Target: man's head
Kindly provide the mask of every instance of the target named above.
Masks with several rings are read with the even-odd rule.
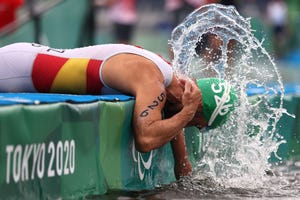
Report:
[[[229,83],[222,79],[214,78],[206,78],[204,79],[198,79],[196,82],[202,94],[202,104],[201,109],[202,115],[205,120],[205,126],[209,128],[215,128],[223,124],[227,119],[230,112],[234,110],[234,103],[237,98],[236,93]],[[203,126],[203,121],[201,125]]]
[[[237,98],[235,91],[230,84],[222,79],[214,78],[207,78],[203,79],[193,80],[197,85],[201,93],[202,98],[199,102],[199,106],[195,113],[194,118],[186,126],[196,126],[199,128],[215,128],[221,125],[225,122],[229,115],[230,111],[234,110],[234,103]],[[167,90],[167,97],[168,101],[166,102],[165,111],[165,117],[170,117],[177,113],[181,110],[183,106],[181,102],[181,98],[184,90],[184,86],[187,81],[191,81],[190,79],[182,77],[178,78],[177,79],[177,75],[173,80],[171,85]]]

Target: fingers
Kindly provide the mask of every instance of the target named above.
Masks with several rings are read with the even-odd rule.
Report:
[[[198,87],[195,82],[191,81],[186,81],[185,86],[184,94],[185,93],[191,93],[192,96],[198,96],[200,95],[200,91]]]
[[[182,100],[184,101],[182,102],[184,106],[190,104],[198,105],[199,102],[201,98],[201,94],[199,89],[195,83],[191,81],[186,81],[185,86],[184,92]]]
[[[193,87],[190,81],[186,81],[185,84],[184,94],[185,93],[190,93],[192,91],[192,87]]]
[[[184,87],[184,91],[182,97],[182,104],[183,108],[182,108],[181,112],[185,113],[186,118],[184,118],[188,121],[192,120],[198,108],[200,100],[201,100],[201,93],[195,82],[187,80],[185,83]]]

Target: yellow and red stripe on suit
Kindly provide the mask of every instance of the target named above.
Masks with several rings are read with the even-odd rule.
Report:
[[[72,49],[56,49],[38,44],[24,43],[15,43],[0,48],[0,92],[39,92],[64,93],[87,94],[120,94],[120,92],[106,85],[102,78],[102,65],[112,56],[123,53],[129,53],[142,56],[154,62],[163,75],[165,87],[170,84],[173,76],[173,72],[170,64],[156,54],[146,50],[131,45],[117,44],[105,44]]]
[[[100,94],[103,86],[100,80],[99,70],[102,62],[101,60],[90,59],[86,58],[67,58],[44,54],[38,54],[35,60],[33,65],[32,76],[32,80],[35,87],[39,92],[50,93],[66,93],[89,94]],[[47,67],[44,67],[46,63]]]

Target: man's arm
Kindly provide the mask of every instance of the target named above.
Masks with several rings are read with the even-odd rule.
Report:
[[[182,109],[178,113],[167,119],[162,119],[162,111],[165,105],[167,97],[167,92],[164,83],[164,78],[161,72],[153,62],[143,57],[131,54],[119,54],[108,59],[102,67],[102,75],[103,81],[110,87],[118,90],[123,93],[135,96],[135,101],[132,126],[134,131],[134,136],[136,144],[136,149],[141,152],[147,152],[160,147],[173,139],[193,118],[197,109],[201,96],[199,89],[195,83],[190,81],[183,81],[171,83],[167,91],[177,91],[177,96],[180,95],[179,100],[182,105]],[[177,81],[174,77],[173,81]]]
[[[135,131],[136,146],[137,150],[143,152],[147,152],[153,149],[158,148],[170,141],[182,131],[182,130],[187,124],[194,116],[197,109],[200,97],[200,93],[195,83],[188,81],[185,85],[184,92],[182,98],[182,102],[183,108],[178,113],[167,119],[162,119],[162,110],[166,102],[166,93],[163,87],[158,87],[155,84],[147,88],[151,88],[151,90],[141,92],[136,95],[136,99],[134,112],[133,123],[134,133]]]
[[[185,143],[184,131],[182,130],[177,136],[173,138],[171,142],[171,146],[173,151],[174,161],[175,162],[174,169],[175,176],[177,180],[181,177],[190,175],[192,171],[192,166],[189,160]]]

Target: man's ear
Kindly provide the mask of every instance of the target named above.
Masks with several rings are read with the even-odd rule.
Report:
[[[187,80],[182,78],[177,79],[179,80],[179,84],[180,84],[182,88],[184,88]]]

